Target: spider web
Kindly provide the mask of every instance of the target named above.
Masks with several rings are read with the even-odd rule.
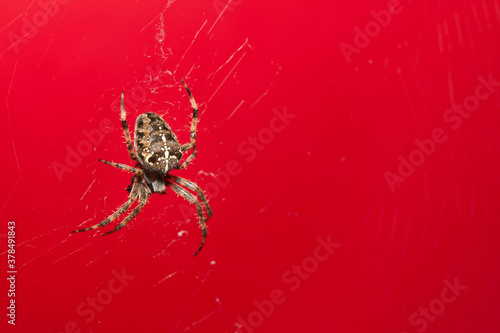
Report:
[[[498,87],[456,131],[442,120],[445,110],[475,93],[479,75],[500,78],[498,38],[500,27],[500,0],[446,1],[387,1],[304,5],[298,2],[279,3],[224,0],[198,6],[191,1],[163,0],[127,11],[134,3],[103,2],[90,16],[88,2],[71,0],[21,0],[10,6],[2,1],[0,29],[0,108],[5,119],[0,124],[3,142],[0,247],[0,268],[7,262],[5,221],[17,222],[18,332],[70,332],[72,321],[83,332],[133,331],[138,332],[235,332],[237,315],[249,317],[255,309],[249,301],[246,313],[234,314],[234,298],[262,300],[263,283],[270,281],[268,290],[284,285],[269,275],[279,276],[295,263],[307,262],[310,234],[331,232],[345,238],[344,253],[319,269],[328,273],[314,275],[319,287],[297,291],[285,310],[265,322],[269,331],[298,331],[299,320],[308,330],[341,332],[364,331],[414,332],[409,320],[420,307],[439,303],[442,278],[457,278],[471,287],[429,325],[429,331],[498,331],[498,285],[500,277],[497,242],[499,180]],[[180,79],[185,79],[199,105],[198,155],[191,166],[179,174],[204,188],[214,212],[206,245],[198,257],[191,258],[201,239],[194,207],[170,192],[152,196],[142,212],[126,227],[111,236],[101,237],[99,230],[75,235],[69,231],[100,222],[126,201],[130,175],[96,162],[97,157],[130,164],[116,108],[120,90],[125,90],[129,127],[140,112],[156,112],[168,122],[182,143],[188,142],[191,109]],[[302,107],[298,125],[280,149],[293,158],[287,176],[299,174],[304,184],[285,185],[275,176],[268,185],[282,188],[248,200],[249,193],[234,190],[244,176],[239,174],[220,186],[230,161],[237,161],[242,169],[266,170],[284,165],[268,148],[251,167],[238,153],[239,140],[264,128],[277,99]],[[418,151],[413,140],[428,138],[432,131],[445,126],[449,137],[398,189],[390,193],[382,173],[398,169],[399,159]],[[60,181],[52,163],[85,140],[84,129],[107,132]],[[387,5],[403,10],[377,33],[368,32],[369,44],[356,50],[349,65],[334,41],[361,44],[357,29],[365,30],[383,18]],[[253,254],[242,258],[232,253],[239,240],[276,252],[267,261]],[[283,70],[273,52],[279,45],[293,61],[286,62],[288,78],[296,79],[277,93]],[[89,311],[88,299],[100,297],[106,305],[91,318],[78,312],[80,306]],[[90,69],[119,57],[123,74]],[[34,36],[22,26],[34,18],[46,23]],[[102,21],[110,32],[101,41],[93,30]],[[248,19],[265,16],[267,30],[252,34],[259,24]],[[246,266],[253,268],[253,276],[238,280],[236,275]],[[296,14],[309,17],[310,26],[296,27]],[[262,216],[274,212],[258,223],[241,215]],[[19,33],[19,42],[10,43],[9,32]],[[117,292],[116,275],[127,277]],[[259,35],[275,34],[281,41],[272,38],[252,39]],[[0,290],[8,290],[8,282],[2,278]],[[246,176],[245,188],[257,179]],[[291,239],[273,244],[276,236]],[[228,286],[217,285],[220,280],[234,282]],[[123,216],[104,229],[109,231]],[[138,57],[128,49],[140,49]],[[275,9],[274,17],[263,11]],[[298,160],[308,161],[306,170]],[[269,24],[272,18],[283,26]]]
[[[137,242],[145,242],[150,237],[156,244],[143,253],[158,267],[162,267],[149,280],[151,288],[166,291],[177,288],[180,280],[190,280],[192,288],[178,297],[181,302],[158,324],[170,331],[198,331],[207,321],[218,320],[222,331],[234,331],[234,321],[225,319],[223,301],[212,277],[217,269],[216,261],[210,258],[204,264],[195,263],[184,267],[172,253],[178,253],[190,248],[185,243],[193,244],[192,239],[200,240],[200,232],[196,225],[197,217],[193,208],[171,194],[164,198],[151,198],[146,208],[158,205],[161,199],[161,206],[144,221],[144,213],[139,214],[127,228],[122,229],[116,240],[106,244],[97,232],[85,238],[83,244],[75,241],[75,237],[66,231],[94,224],[103,219],[114,211],[117,202],[124,199],[123,193],[116,199],[117,191],[105,187],[99,170],[102,166],[92,162],[87,168],[94,178],[88,183],[88,187],[76,197],[72,205],[85,207],[82,220],[51,228],[27,239],[20,238],[16,248],[25,254],[25,260],[19,260],[18,271],[33,272],[39,271],[41,263],[48,262],[52,268],[72,266],[87,271],[109,264],[110,258],[117,258],[126,246],[140,247]],[[183,37],[189,41],[182,50],[174,50],[169,45],[178,37],[167,30],[165,22],[170,15],[177,15],[173,0],[168,0],[163,9],[140,29],[139,34],[150,36],[151,43],[145,45],[143,57],[151,59],[150,67],[154,70],[144,69],[144,79],[131,80],[124,90],[129,91],[140,85],[148,88],[141,107],[152,110],[168,120],[177,135],[185,140],[189,134],[190,114],[185,112],[187,97],[181,95],[180,79],[184,78],[190,87],[197,86],[197,90],[193,92],[199,105],[201,122],[198,126],[198,141],[225,126],[229,126],[239,113],[250,110],[267,98],[282,67],[254,48],[248,38],[235,41],[232,49],[221,52],[212,60],[208,60],[213,54],[204,52],[204,48],[223,34],[218,27],[231,4],[229,0],[225,8],[216,15],[198,15],[197,29],[186,33]],[[15,176],[6,187],[7,197],[0,209],[1,213],[19,194],[17,189],[27,171],[26,166],[19,163],[16,143],[13,139],[9,146],[15,161]],[[195,182],[202,184],[215,178],[220,170],[216,165],[208,169],[201,163],[196,163],[189,174]],[[245,66],[257,66],[264,68],[262,77],[258,84],[261,89],[245,89],[245,77],[240,69]],[[12,71],[6,101],[7,116],[10,132],[14,132],[9,105],[9,96],[12,86],[18,84],[16,80],[17,61]],[[33,210],[41,209],[37,202],[43,195],[43,186],[50,186],[51,179],[45,179],[34,192]],[[99,145],[100,153],[123,151],[124,146],[111,146]],[[109,276],[104,276],[95,282],[94,294],[103,289]],[[226,96],[228,86],[238,84],[241,88],[239,94]],[[215,110],[209,106],[220,100],[226,101],[224,110]],[[180,100],[165,99],[165,94],[172,91],[179,91]],[[43,64],[45,55],[51,51],[53,36],[36,68]],[[226,195],[227,189],[223,188],[214,200],[230,200]],[[88,81],[79,91],[93,84],[101,76],[97,76]],[[127,259],[112,264],[116,268],[127,266]],[[93,321],[88,325],[82,323],[81,328],[89,329],[100,321]],[[135,118],[136,110],[126,107],[131,119]],[[117,87],[105,91],[101,99],[115,91]],[[0,241],[3,245],[6,234],[0,232]],[[201,308],[199,304],[211,304],[210,308]],[[4,260],[7,251],[1,251],[0,256]],[[95,123],[99,121],[99,116],[89,120]],[[65,71],[78,62],[77,58]],[[23,12],[28,13],[33,3]],[[61,287],[57,292],[64,292],[65,287]],[[96,105],[100,111],[104,106]],[[209,223],[216,223],[214,217]],[[213,146],[224,144],[220,141]],[[130,269],[131,274],[139,274]]]

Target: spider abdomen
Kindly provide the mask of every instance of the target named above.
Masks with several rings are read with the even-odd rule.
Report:
[[[167,174],[173,168],[177,166],[182,157],[181,147],[175,135],[169,126],[158,114],[150,112],[142,114],[137,117],[134,136],[134,144],[138,159],[141,164],[147,170],[162,174]]]

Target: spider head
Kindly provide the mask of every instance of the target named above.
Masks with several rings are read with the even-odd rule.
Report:
[[[144,175],[144,178],[149,186],[153,193],[165,193],[166,191],[164,176],[160,174],[153,172],[149,172],[145,171],[143,175]]]

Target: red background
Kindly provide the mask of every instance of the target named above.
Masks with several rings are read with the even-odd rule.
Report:
[[[212,1],[25,1],[0,4],[0,101],[3,156],[1,202],[0,265],[7,276],[7,221],[16,220],[17,253],[16,326],[7,325],[7,280],[0,281],[2,331],[39,332],[236,332],[240,316],[253,324],[240,332],[499,332],[499,258],[499,86],[455,129],[443,117],[449,108],[474,95],[480,77],[500,78],[500,1],[402,1],[382,26],[374,21],[393,1],[316,2],[232,0]],[[207,193],[214,211],[205,248],[193,259],[201,238],[194,211],[173,193],[152,196],[143,211],[121,232],[101,238],[98,231],[69,235],[73,229],[98,223],[126,200],[131,175],[97,162],[99,158],[133,165],[127,153],[116,108],[111,106],[125,89],[129,124],[132,128],[138,114],[149,111],[159,113],[175,130],[182,144],[188,141],[191,108],[179,80],[184,77],[200,106],[197,159],[186,169],[172,173],[197,182]],[[419,158],[416,140],[427,140],[440,127],[447,137],[392,191],[385,172],[398,173],[399,159]],[[341,245],[330,254],[320,251],[322,262],[312,259],[320,237]],[[91,144],[85,134],[100,129],[100,122],[108,120],[113,127]],[[91,315],[78,313],[97,295],[106,303]],[[446,305],[442,300],[452,297],[444,280],[468,287]],[[118,293],[114,274],[123,270],[132,277]],[[284,110],[293,118],[278,131],[273,117]],[[304,263],[310,272],[301,279],[289,270]],[[270,314],[269,303],[275,289],[284,293]],[[359,46],[348,58],[342,51],[343,43]],[[84,152],[68,166],[68,149]],[[369,30],[371,36],[355,40],[356,28]],[[430,306],[436,315],[426,319],[417,312]],[[259,315],[254,301],[268,306],[266,316]],[[35,19],[41,27],[26,25]],[[237,164],[232,175],[225,171]]]

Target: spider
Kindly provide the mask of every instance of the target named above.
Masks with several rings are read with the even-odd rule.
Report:
[[[136,161],[135,167],[119,163],[98,159],[98,161],[129,172],[133,173],[131,184],[127,190],[130,198],[111,215],[99,223],[87,228],[71,231],[74,233],[88,231],[102,227],[113,221],[128,210],[137,199],[138,204],[127,217],[112,230],[101,235],[107,235],[117,231],[129,223],[142,209],[146,204],[149,197],[154,193],[165,194],[168,188],[196,206],[202,235],[201,245],[193,256],[197,255],[203,247],[207,236],[206,222],[212,215],[212,211],[203,192],[197,184],[186,179],[169,174],[172,169],[184,169],[197,155],[196,136],[196,130],[198,119],[198,107],[193,96],[186,83],[181,79],[182,83],[188,94],[193,111],[191,126],[190,142],[180,146],[175,134],[166,122],[158,114],[150,112],[141,114],[137,117],[134,135],[134,145],[133,147],[126,117],[126,113],[124,105],[124,91],[121,95],[121,121],[129,154],[132,160]],[[192,148],[192,153],[180,164],[183,154]],[[196,192],[201,201],[186,189]],[[207,217],[205,219],[202,204],[205,208]]]

